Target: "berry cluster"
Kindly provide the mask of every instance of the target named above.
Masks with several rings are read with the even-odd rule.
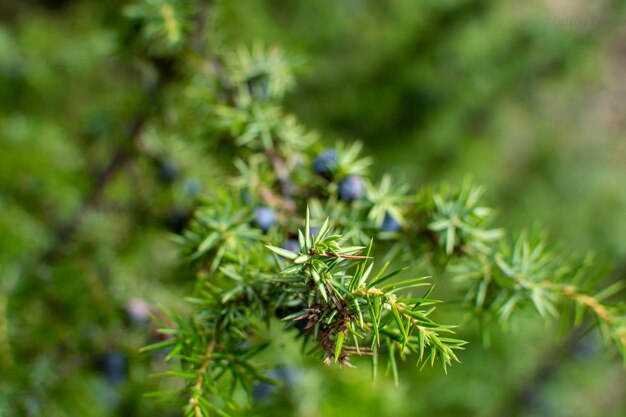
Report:
[[[341,176],[341,172],[349,171],[341,166],[337,149],[328,149],[319,153],[314,159],[312,165],[312,171],[325,181],[324,187],[336,187],[338,200],[348,204],[350,204],[367,198],[365,180],[361,175],[353,174]],[[265,206],[257,206],[254,211],[254,222],[264,233],[268,233],[271,227],[276,223],[277,217],[276,212],[271,207]],[[379,226],[380,232],[389,232],[393,233],[398,232],[402,229],[402,226],[396,218],[388,212],[385,212],[382,222]],[[250,203],[251,200],[250,193],[246,191],[243,198],[244,203]],[[285,244],[293,246],[297,242],[293,239],[288,239]],[[313,227],[313,232],[315,235],[315,227]]]

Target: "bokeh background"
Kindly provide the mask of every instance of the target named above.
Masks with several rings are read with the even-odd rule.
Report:
[[[363,140],[366,152],[375,156],[374,174],[389,172],[416,187],[446,181],[457,183],[469,175],[486,186],[488,203],[500,210],[499,223],[515,231],[535,224],[548,232],[567,254],[594,252],[599,265],[611,265],[611,280],[624,279],[626,268],[626,5],[616,0],[590,2],[553,0],[512,3],[484,0],[391,0],[387,1],[225,0],[217,2],[216,40],[231,47],[260,41],[280,45],[306,62],[299,73],[299,87],[286,98],[286,106],[307,125],[320,131],[323,142]],[[128,310],[184,305],[182,298],[192,283],[167,235],[176,229],[215,168],[184,137],[150,138],[154,156],[134,162],[119,148],[146,96],[141,82],[149,72],[119,48],[129,23],[121,14],[125,1],[3,0],[0,11],[0,416],[174,416],[177,406],[158,403],[142,394],[155,388],[153,360],[137,353],[150,340],[151,324],[134,320]],[[439,369],[418,370],[408,363],[401,369],[401,386],[396,388],[388,377],[372,384],[366,364],[353,371],[322,368],[316,361],[301,358],[296,347],[276,333],[289,374],[289,387],[271,391],[249,415],[288,416],[626,416],[626,374],[614,350],[602,346],[596,333],[560,335],[557,329],[531,317],[518,320],[509,331],[495,331],[490,346],[484,346],[474,329],[462,335],[473,342],[447,376]],[[123,168],[108,174],[108,161],[119,161]],[[107,178],[105,187],[94,194],[100,179]]]

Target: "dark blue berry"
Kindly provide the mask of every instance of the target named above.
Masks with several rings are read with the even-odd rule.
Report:
[[[247,204],[251,203],[252,199],[252,197],[249,191],[242,191],[241,195],[242,201],[246,204]]]
[[[103,355],[100,360],[100,368],[106,379],[113,384],[118,384],[123,382],[126,380],[127,372],[127,366],[125,354],[119,350],[111,350]]]
[[[255,221],[258,226],[263,232],[267,232],[276,221],[276,215],[272,209],[268,207],[257,207],[255,210]]]
[[[349,176],[343,179],[339,185],[339,198],[344,201],[349,202],[363,198],[365,193],[364,184],[363,179],[359,176]]]
[[[178,175],[178,168],[174,162],[170,160],[161,160],[159,163],[159,176],[162,181],[166,184],[170,184],[174,182]]]
[[[324,151],[317,156],[313,163],[313,166],[315,173],[327,179],[331,179],[336,168],[338,164],[338,158],[336,150],[332,149]]]
[[[269,401],[273,397],[275,396],[278,390],[277,386],[264,381],[254,384],[252,391],[252,398],[255,403],[261,403]]]
[[[393,217],[388,213],[386,213],[383,222],[381,226],[381,231],[386,232],[396,232],[400,230],[401,226],[399,222]]]

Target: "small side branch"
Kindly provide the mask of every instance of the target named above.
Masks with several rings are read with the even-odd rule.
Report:
[[[202,387],[205,381],[206,374],[208,367],[212,360],[212,357],[215,346],[215,341],[211,341],[208,346],[204,356],[203,362],[197,372],[197,378],[195,383],[192,389],[192,394],[188,402],[194,414],[194,417],[205,417],[199,404],[200,398],[203,393]]]

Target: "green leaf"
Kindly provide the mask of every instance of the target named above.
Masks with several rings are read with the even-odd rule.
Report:
[[[335,362],[337,362],[340,355],[341,354],[345,336],[344,332],[340,332],[337,336],[336,342],[335,343],[334,358]]]
[[[299,254],[293,252],[286,249],[281,248],[269,245],[266,245],[267,248],[278,255],[285,258],[292,260],[294,260],[299,257]]]
[[[329,231],[330,229],[329,220],[328,216],[319,231],[317,237],[316,235],[315,243],[317,243],[321,241]]]
[[[328,295],[323,281],[318,272],[312,269],[311,274],[315,283],[316,283],[319,291],[326,302],[328,302]]]
[[[293,259],[294,264],[303,264],[307,262],[310,258],[310,256],[306,254],[305,254],[297,256],[294,260]]]
[[[308,251],[312,246],[311,240],[310,221],[310,213],[308,205],[306,210],[305,231],[305,237],[306,247]]]
[[[373,341],[372,346],[372,380],[376,380],[377,376],[378,364],[378,344]]]
[[[424,276],[420,277],[417,277],[397,282],[388,284],[380,288],[384,290],[388,288],[392,288],[396,289],[402,287],[409,288],[413,288],[423,286],[431,286],[431,283],[424,283],[420,282],[430,278],[430,276]]]
[[[395,346],[392,342],[388,342],[389,361],[393,376],[396,387],[399,387],[399,379],[397,365],[395,355]]]
[[[306,247],[306,240],[301,230],[298,230],[298,239],[299,245],[302,251],[302,248],[306,248],[306,250],[310,249]]]
[[[382,277],[375,280],[367,285],[368,288],[372,288],[392,278],[408,268],[403,268],[392,272]]]
[[[193,260],[197,259],[205,254],[212,248],[213,248],[220,238],[220,236],[216,231],[210,234],[201,242],[196,251],[191,257],[190,259]]]
[[[176,339],[172,338],[166,340],[149,345],[141,348],[140,351],[141,353],[157,350],[162,350],[178,343]]]
[[[395,320],[398,327],[403,337],[403,344],[405,344],[407,339],[408,339],[408,335],[405,328],[401,318],[401,316],[399,312],[397,307],[394,305],[392,305],[391,308],[394,320]]]
[[[199,398],[198,396],[198,401],[205,407],[222,417],[232,417],[232,416],[219,408],[212,404],[206,399],[204,397],[200,396]],[[206,417],[210,417],[209,416],[208,412]]]
[[[456,241],[456,230],[455,226],[450,225],[447,229],[446,234],[446,253],[449,255],[453,253]]]

